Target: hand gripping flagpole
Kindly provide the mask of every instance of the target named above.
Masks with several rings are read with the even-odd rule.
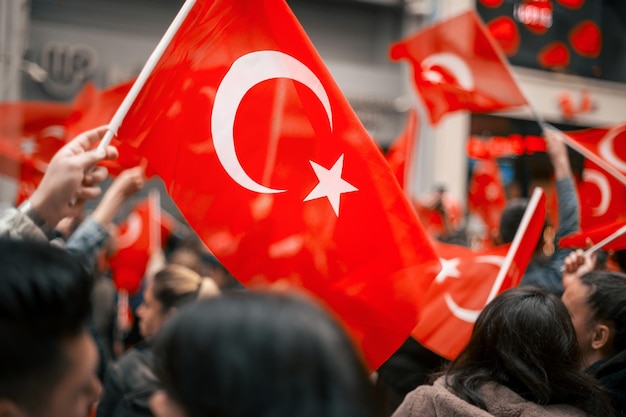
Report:
[[[109,145],[112,138],[117,135],[118,130],[126,115],[137,97],[168,46],[196,2],[196,0],[186,0],[176,16],[150,56],[130,90],[120,105],[108,126],[108,130],[98,146],[98,149],[105,149]]]

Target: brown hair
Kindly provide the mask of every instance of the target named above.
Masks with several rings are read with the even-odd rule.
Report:
[[[211,278],[203,277],[187,267],[180,265],[170,264],[157,273],[154,277],[152,284],[152,288],[153,296],[162,304],[164,313],[174,307],[178,307],[185,303],[199,299],[215,296],[220,293],[219,288]]]

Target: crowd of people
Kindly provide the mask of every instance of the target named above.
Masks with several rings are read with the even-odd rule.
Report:
[[[449,416],[503,417],[566,416],[625,416],[626,408],[626,274],[600,269],[594,254],[558,249],[546,260],[531,263],[519,287],[503,292],[487,305],[477,319],[468,345],[454,361],[445,361],[410,338],[375,374],[370,371],[340,323],[313,301],[300,294],[232,289],[213,263],[208,266],[196,245],[180,245],[176,250],[155,250],[146,270],[136,317],[138,341],[120,340],[114,335],[119,319],[115,290],[106,269],[106,256],[114,242],[114,217],[128,198],[141,190],[145,182],[140,167],[122,172],[109,186],[96,208],[77,225],[66,230],[61,225],[82,216],[85,201],[99,197],[108,172],[97,163],[118,157],[115,147],[93,148],[106,132],[105,127],[82,133],[54,155],[40,184],[27,201],[0,214],[0,416],[81,417],[89,416],[232,417]],[[547,151],[554,168],[559,207],[557,238],[578,230],[578,205],[565,145],[552,133],[546,132]],[[517,200],[507,207],[501,221],[501,242],[512,239],[523,212],[525,202]]]

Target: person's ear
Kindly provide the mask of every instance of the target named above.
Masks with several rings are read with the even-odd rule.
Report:
[[[0,417],[24,417],[27,415],[25,411],[20,408],[17,404],[11,400],[6,398],[0,398]]]
[[[611,330],[607,324],[599,323],[595,325],[591,342],[591,347],[596,350],[604,349],[609,346],[609,342],[611,338]]]

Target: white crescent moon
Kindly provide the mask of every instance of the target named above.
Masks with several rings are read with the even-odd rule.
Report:
[[[441,75],[439,72],[432,70],[432,66],[440,66],[445,68],[453,74],[460,86],[466,90],[474,90],[474,81],[472,73],[469,67],[464,60],[457,55],[452,53],[444,52],[430,55],[421,62],[423,73],[426,78],[433,80],[441,79]]]
[[[463,321],[470,323],[474,323],[482,310],[467,309],[460,306],[456,303],[450,294],[446,292],[443,296],[447,306],[454,316]],[[475,257],[475,263],[491,264],[501,268],[505,259],[503,256],[491,255],[486,255],[482,256]]]
[[[613,143],[616,136],[626,130],[626,124],[623,124],[610,129],[601,141],[599,145],[599,151],[606,161],[615,166],[622,173],[626,172],[626,162],[620,158],[615,154],[614,149]]]
[[[610,203],[611,197],[611,190],[609,182],[605,175],[600,172],[596,170],[590,169],[585,169],[583,175],[583,181],[595,184],[599,189],[601,193],[601,198],[600,202],[597,206],[593,207],[592,211],[594,216],[600,216],[604,215],[607,211]]]
[[[248,53],[235,60],[218,87],[215,98],[211,120],[211,132],[217,157],[227,173],[240,185],[248,190],[260,193],[278,193],[287,191],[269,188],[254,181],[245,171],[238,158],[234,142],[233,130],[236,114],[240,103],[246,93],[254,86],[266,80],[281,78],[287,78],[300,82],[312,90],[321,102],[326,112],[332,129],[332,114],[329,98],[321,82],[315,74],[301,62],[289,55],[278,51],[265,50]]]
[[[143,227],[143,223],[141,217],[137,212],[133,211],[134,212],[130,213],[126,221],[127,227],[124,233],[117,236],[117,246],[118,250],[126,248],[132,246],[138,239]]]

